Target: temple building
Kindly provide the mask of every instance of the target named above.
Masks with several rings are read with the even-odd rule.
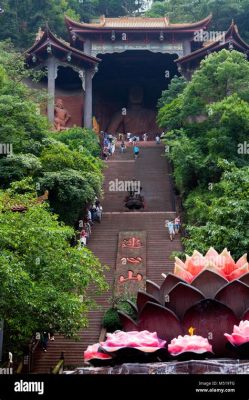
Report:
[[[65,16],[65,20],[69,35],[69,42],[60,39],[50,31],[49,26],[38,32],[35,43],[26,53],[27,65],[32,68],[47,69],[47,79],[42,83],[48,87],[48,100],[47,111],[49,120],[58,130],[73,126],[83,126],[113,133],[124,133],[131,132],[135,134],[160,132],[156,122],[157,102],[163,90],[167,89],[172,78],[176,75],[182,75],[190,79],[194,71],[199,65],[201,60],[211,53],[224,48],[231,50],[235,49],[244,53],[248,58],[249,50],[249,45],[243,41],[233,21],[227,32],[218,32],[215,37],[207,30],[212,18],[211,15],[200,21],[192,23],[171,23],[167,17],[157,18],[133,17],[107,18],[103,16],[97,22],[79,23]]]

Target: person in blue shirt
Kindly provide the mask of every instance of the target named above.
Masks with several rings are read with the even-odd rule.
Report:
[[[171,242],[174,238],[175,236],[175,231],[174,222],[172,221],[166,220],[165,223],[165,227],[168,228],[170,238]]]
[[[139,150],[140,150],[138,146],[135,145],[133,148],[133,151],[135,159],[137,159],[137,158],[139,154]]]

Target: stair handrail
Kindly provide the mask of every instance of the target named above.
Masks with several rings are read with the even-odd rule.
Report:
[[[107,329],[102,327],[100,332],[99,339],[99,343],[105,341],[106,337]]]
[[[64,358],[64,354],[62,351],[60,359],[52,369],[51,374],[55,374],[54,375],[58,374],[62,374],[64,369],[64,362],[65,362]]]
[[[30,341],[29,346],[29,368],[28,366],[29,372],[32,372],[33,366],[33,355],[40,342],[40,339],[36,339],[36,337],[37,336],[33,335]]]
[[[15,373],[17,374],[21,374],[22,372],[22,371],[24,364],[23,360],[21,361],[19,362],[21,363],[19,363]]]

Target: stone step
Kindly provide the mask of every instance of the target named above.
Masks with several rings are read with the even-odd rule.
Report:
[[[104,211],[101,224],[95,223],[92,228],[92,234],[88,246],[100,260],[102,264],[108,265],[109,270],[105,272],[106,278],[110,285],[110,291],[97,296],[92,285],[89,289],[89,293],[101,308],[100,310],[94,310],[89,313],[89,326],[79,332],[79,342],[56,335],[55,341],[50,343],[47,352],[37,351],[34,358],[34,373],[49,373],[59,359],[63,350],[65,358],[65,364],[76,367],[83,365],[83,352],[88,345],[98,342],[101,328],[101,322],[105,311],[110,307],[111,289],[116,264],[118,237],[120,231],[147,231],[147,278],[158,284],[164,282],[161,274],[173,271],[174,263],[170,258],[172,251],[181,251],[182,247],[179,234],[172,243],[164,226],[164,220],[175,218],[173,191],[171,187],[170,172],[167,160],[163,156],[164,146],[158,146],[153,143],[142,143],[141,156],[137,161],[133,160],[132,149],[130,145],[126,154],[116,153],[106,164],[105,173],[104,198],[102,202]],[[120,180],[130,180],[134,178],[141,181],[143,189],[142,193],[145,198],[146,210],[141,212],[128,212],[124,209],[123,202],[126,192],[109,192],[109,181],[116,178]]]

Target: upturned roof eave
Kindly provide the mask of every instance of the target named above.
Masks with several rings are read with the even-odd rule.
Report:
[[[232,41],[234,45],[241,49],[242,51],[246,51],[249,50],[249,45],[240,37],[237,26],[236,26],[233,21],[232,23],[227,31],[225,35],[225,42],[223,43],[219,40],[212,42],[207,46],[205,46],[185,56],[179,58],[174,61],[178,63],[182,64],[186,62],[192,61],[192,60],[201,58],[201,57],[206,55],[209,52],[215,51],[220,48],[225,47]]]
[[[97,64],[101,61],[99,58],[91,56],[71,46],[55,36],[47,26],[46,29],[42,37],[36,42],[25,52],[25,55],[28,56],[36,54],[47,45],[49,44],[62,51],[66,53],[70,53],[76,57],[79,58],[88,63],[96,65]]]
[[[93,24],[89,23],[83,23],[75,21],[69,17],[65,16],[65,22],[69,31],[75,30],[80,31],[84,30],[84,32],[92,33],[100,30],[104,32],[107,31],[114,30],[118,31],[119,30],[131,30],[129,31],[136,30],[151,30],[158,31],[162,30],[165,31],[170,30],[168,31],[175,30],[180,31],[186,29],[197,29],[206,28],[210,23],[212,18],[212,14],[202,20],[193,23],[177,24],[165,23],[165,26],[140,26],[109,26],[104,23]],[[117,22],[121,21],[122,18],[117,18]],[[134,19],[135,22],[135,16]],[[159,19],[162,20],[162,18]]]

